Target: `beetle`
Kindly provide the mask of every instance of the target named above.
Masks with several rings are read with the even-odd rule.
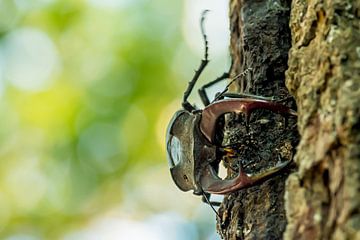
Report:
[[[216,96],[213,102],[210,102],[205,90],[209,87],[224,79],[229,78],[229,74],[225,73],[221,76],[205,85],[199,89],[199,95],[205,107],[204,109],[198,109],[193,105],[189,103],[188,99],[194,87],[202,72],[208,63],[208,44],[203,25],[206,11],[204,11],[201,20],[201,30],[205,47],[205,54],[198,69],[190,82],[184,94],[182,102],[182,109],[178,110],[173,116],[168,125],[166,135],[166,144],[167,156],[171,175],[174,182],[181,191],[188,191],[192,190],[195,195],[203,195],[206,201],[211,204],[209,200],[210,194],[226,194],[251,186],[260,181],[278,172],[287,166],[291,160],[279,163],[263,172],[254,175],[246,173],[240,165],[237,177],[230,179],[222,179],[217,175],[219,163],[221,159],[217,159],[220,152],[232,155],[234,150],[222,146],[215,143],[216,123],[220,117],[227,113],[243,113],[247,124],[253,111],[257,109],[264,109],[286,116],[296,116],[296,112],[288,107],[267,97],[263,97],[246,94],[227,93],[229,86],[237,77],[232,80],[223,91]]]

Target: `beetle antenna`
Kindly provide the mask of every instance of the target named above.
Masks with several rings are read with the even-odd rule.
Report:
[[[228,83],[223,91],[217,95],[217,97],[213,100],[215,101],[219,100],[228,90],[232,83],[241,77],[242,77],[248,74],[252,69],[253,68],[247,68],[247,69],[237,75],[231,79],[232,80]]]
[[[207,37],[204,26],[205,16],[206,18],[206,13],[210,11],[209,10],[205,10],[202,12],[202,16],[200,22],[201,33],[203,37],[204,45],[205,49],[204,58],[206,60],[208,60],[208,42]]]
[[[208,57],[208,45],[207,36],[205,32],[204,23],[206,15],[206,13],[210,10],[204,10],[202,13],[200,23],[201,33],[203,37],[204,45],[205,46],[204,59],[202,59],[199,67],[195,72],[195,73],[192,79],[188,84],[188,86],[185,92],[184,93],[182,105],[185,110],[190,111],[190,112],[195,110],[195,107],[188,102],[188,98],[192,91],[195,84],[199,78],[202,72],[208,63],[209,62]]]
[[[210,206],[215,213],[218,218],[221,219],[219,214],[214,207],[209,199],[206,195],[204,191],[202,189],[202,193],[203,197],[205,200]]]

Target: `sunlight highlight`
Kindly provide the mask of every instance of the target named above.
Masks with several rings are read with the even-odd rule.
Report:
[[[22,28],[14,31],[5,37],[3,45],[4,63],[4,78],[10,82],[16,87],[23,90],[30,90],[35,91],[44,89],[49,86],[53,79],[51,79],[59,66],[58,54],[55,46],[48,36],[44,33],[34,28]]]

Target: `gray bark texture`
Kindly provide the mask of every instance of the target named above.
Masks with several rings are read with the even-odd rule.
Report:
[[[280,160],[285,161],[294,157],[294,163],[285,170],[256,185],[225,196],[224,200],[219,210],[217,229],[222,238],[231,240],[244,239],[360,239],[360,45],[360,1],[318,0],[230,0],[231,55],[233,63],[230,76],[235,76],[251,67],[251,71],[239,80],[232,90],[242,93],[271,97],[298,111],[298,118],[284,118],[273,113],[259,110],[251,114],[250,126],[244,126],[244,116],[231,114],[225,116],[223,123],[224,132],[218,137],[224,145],[238,143],[238,156],[229,160],[224,158],[224,164],[228,171],[228,176],[235,176],[241,164],[247,173],[255,174],[265,170]]]
[[[295,102],[291,97],[285,85],[285,74],[291,41],[289,24],[290,12],[290,2],[286,0],[263,0],[259,1],[249,0],[233,0],[230,4],[231,56],[233,63],[230,76],[235,76],[251,67],[250,73],[241,78],[233,90],[242,93],[274,98],[276,100],[283,100],[284,104],[296,110]],[[220,218],[217,225],[218,231],[224,239],[281,239],[287,223],[284,207],[284,199],[285,181],[289,174],[295,170],[295,163],[283,171],[278,173],[267,180],[253,186],[228,195],[219,210]],[[228,176],[236,176],[240,163],[248,174],[255,174],[264,171],[279,161],[291,160],[295,152],[295,148],[298,143],[298,137],[295,117],[286,119],[282,116],[267,111],[259,110],[253,112],[250,117],[250,123],[248,127],[244,126],[244,116],[230,116],[226,118],[223,145],[227,145],[235,142],[240,143],[238,147],[239,155],[235,158],[224,162],[228,170]]]

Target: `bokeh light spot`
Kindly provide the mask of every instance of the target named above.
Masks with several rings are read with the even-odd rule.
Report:
[[[45,33],[33,28],[22,28],[12,32],[5,37],[3,45],[4,49],[4,78],[20,89],[25,90],[40,90],[49,86],[52,80],[52,76],[58,67],[59,61],[57,51],[53,43]]]
[[[195,227],[191,223],[187,223],[186,220],[176,213],[161,213],[150,218],[146,221],[139,221],[110,217],[106,217],[100,218],[90,224],[85,228],[79,231],[75,231],[64,236],[63,240],[75,240],[79,239],[86,240],[93,240],[98,239],[109,240],[128,239],[130,240],[135,239],[158,240],[181,240],[185,239],[190,240],[195,240],[199,238]]]
[[[19,9],[23,11],[29,11],[31,10],[40,8],[45,6],[58,0],[14,0],[16,3]]]
[[[11,197],[11,201],[15,209],[20,210],[20,211],[33,209],[39,202],[42,198],[46,190],[47,185],[46,184],[47,180],[39,168],[38,163],[38,159],[34,158],[29,158],[23,161],[19,161],[12,167],[11,171],[8,171],[5,177],[6,190]]]
[[[96,7],[114,8],[123,8],[128,6],[129,5],[135,3],[133,2],[138,2],[135,0],[88,0],[89,4],[90,4]]]
[[[119,166],[125,162],[124,150],[121,146],[121,140],[118,134],[119,131],[117,126],[107,123],[94,123],[82,132],[78,146],[78,150],[79,158],[86,164],[91,164],[95,167],[101,169],[106,172],[111,172],[117,170]]]

